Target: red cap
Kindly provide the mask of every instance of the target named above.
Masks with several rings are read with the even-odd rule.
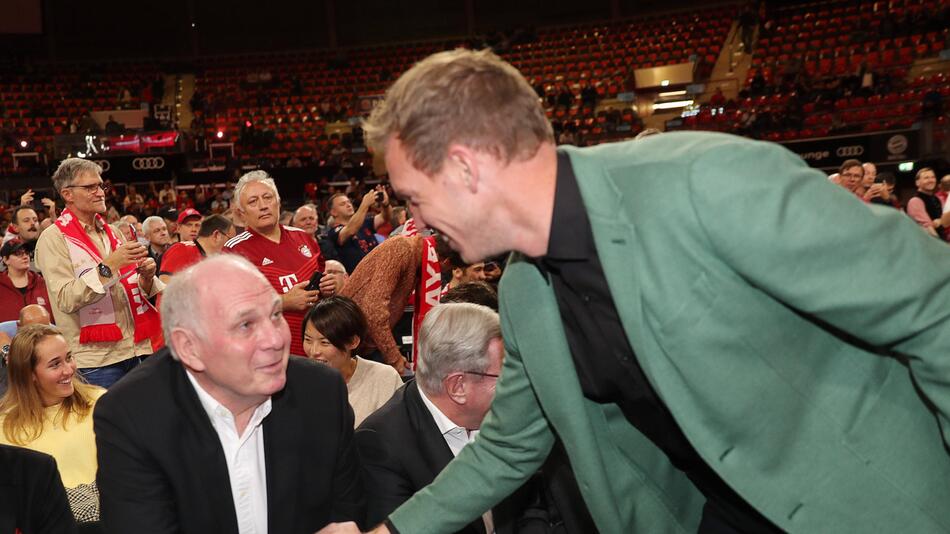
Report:
[[[194,217],[203,218],[200,212],[193,208],[187,208],[179,213],[177,221],[178,224],[182,224],[184,222],[188,219]]]

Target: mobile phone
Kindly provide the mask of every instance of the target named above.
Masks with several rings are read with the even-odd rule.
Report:
[[[319,290],[320,283],[324,274],[324,273],[319,271],[315,271],[311,277],[308,284],[305,289],[308,291],[312,291]]]
[[[129,227],[130,232],[131,236],[131,240],[129,241],[137,242],[139,241],[139,237],[135,228],[134,224],[130,224]]]
[[[375,198],[376,202],[382,202],[384,197],[382,192],[377,192],[375,196]]]

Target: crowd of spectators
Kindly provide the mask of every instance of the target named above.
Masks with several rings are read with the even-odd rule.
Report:
[[[498,259],[468,264],[440,241],[417,234],[406,207],[391,204],[389,186],[346,177],[310,188],[301,205],[282,204],[275,182],[262,170],[246,174],[235,184],[175,188],[171,183],[112,184],[101,179],[101,168],[86,159],[66,159],[52,176],[56,197],[35,201],[32,189],[20,196],[20,207],[5,210],[6,235],[0,252],[5,269],[0,274],[0,328],[9,378],[0,406],[4,432],[0,441],[44,452],[56,457],[71,509],[78,522],[95,521],[100,515],[95,475],[97,466],[91,414],[101,394],[170,341],[159,332],[157,309],[172,309],[163,288],[195,264],[224,252],[249,259],[278,294],[292,334],[289,353],[328,365],[342,375],[356,418],[349,423],[353,428],[388,401],[410,372],[411,346],[393,339],[396,323],[412,317],[411,292],[429,290],[412,279],[435,285],[435,301],[441,296],[452,302],[476,302],[497,310],[496,285],[502,268]],[[379,270],[401,256],[401,243],[411,244],[413,276],[405,290],[392,286],[366,286],[386,279]],[[386,310],[383,329],[377,323],[378,310]],[[430,251],[436,262],[425,263]]]

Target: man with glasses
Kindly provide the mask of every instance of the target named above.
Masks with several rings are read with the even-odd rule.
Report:
[[[125,241],[121,233],[107,225],[103,216],[107,209],[105,201],[108,185],[103,184],[100,165],[78,158],[68,158],[59,165],[52,178],[55,190],[63,197],[66,207],[53,226],[41,234],[36,247],[36,262],[46,280],[56,325],[63,331],[82,374],[88,382],[108,388],[141,361],[141,357],[153,353],[152,341],[159,342],[161,326],[157,311],[146,300],[162,290],[164,284],[155,278],[156,264],[148,255],[146,247],[136,241]]]
[[[476,436],[493,398],[496,381],[501,371],[504,352],[498,315],[487,307],[468,303],[436,305],[427,315],[421,327],[416,378],[395,393],[391,400],[367,418],[357,430],[356,440],[364,471],[364,488],[367,493],[367,518],[370,525],[382,521],[403,502],[432,481],[445,466]],[[507,508],[503,502],[494,515],[489,511],[461,532],[493,532],[492,526],[515,518],[500,512]]]
[[[862,183],[865,171],[860,161],[855,159],[849,159],[842,163],[839,169],[839,184],[846,189],[859,196],[863,196]]]

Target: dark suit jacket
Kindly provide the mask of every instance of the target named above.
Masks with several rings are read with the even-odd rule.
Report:
[[[355,437],[363,470],[367,501],[367,524],[377,524],[417,491],[429,484],[454,457],[421,397],[414,379],[398,390],[388,402],[364,421],[357,430]],[[547,532],[548,522],[564,514],[549,514],[550,504],[541,495],[541,479],[533,479],[492,509],[495,530],[500,534],[522,531]],[[466,534],[485,534],[485,527],[480,517],[458,532]],[[586,531],[567,529],[568,532],[594,532],[591,525],[591,530]],[[578,493],[577,505],[583,507]],[[540,525],[541,530],[532,530]]]
[[[238,532],[225,457],[218,437],[182,367],[164,349],[133,370],[97,402],[94,415],[99,467],[97,479],[101,496],[101,510],[105,533],[225,533]],[[285,389],[272,396],[272,410],[263,423],[266,468],[269,533],[313,533],[332,521],[362,521],[363,504],[357,457],[352,442],[353,414],[347,400],[347,389],[338,372],[302,358],[290,357]]]
[[[44,534],[77,533],[77,526],[69,507],[66,494],[54,459],[48,455],[23,448],[0,445],[0,532],[13,533],[18,529],[25,534]]]

